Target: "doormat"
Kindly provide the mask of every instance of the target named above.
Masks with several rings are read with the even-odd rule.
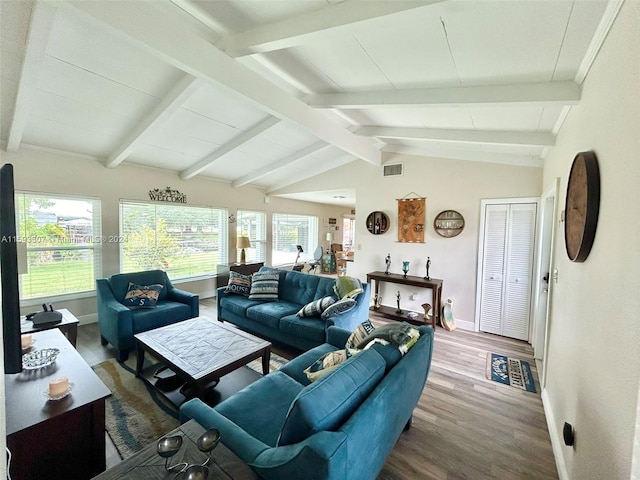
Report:
[[[486,375],[487,379],[527,391],[532,393],[536,393],[535,381],[530,366],[528,362],[508,357],[504,355],[488,352],[487,357]]]

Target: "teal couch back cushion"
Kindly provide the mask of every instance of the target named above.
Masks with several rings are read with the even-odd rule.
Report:
[[[376,351],[369,349],[354,356],[332,372],[304,388],[296,397],[290,407],[278,440],[278,445],[288,445],[300,442],[316,432],[338,429],[352,414],[369,395],[385,374],[385,361]]]
[[[301,305],[305,305],[315,299],[317,288],[321,277],[293,271],[287,271],[285,275],[281,279],[279,293],[279,300],[283,300]]]
[[[117,274],[110,277],[109,283],[115,298],[121,302],[123,301],[128,289],[130,282],[134,284],[144,286],[158,284],[163,286],[159,293],[158,301],[165,300],[167,296],[168,278],[163,270],[152,270],[150,271],[137,272],[131,273]]]

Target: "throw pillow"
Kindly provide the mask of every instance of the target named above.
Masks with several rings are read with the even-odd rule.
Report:
[[[260,271],[253,274],[251,283],[251,287],[249,297],[250,300],[258,300],[273,301],[278,299],[279,273],[274,270],[269,270],[265,271]]]
[[[226,290],[225,288],[225,293],[242,295],[243,296],[249,296],[251,288],[251,276],[244,275],[238,272],[230,271],[229,281]]]
[[[145,286],[136,285],[130,282],[127,292],[124,299],[123,304],[131,309],[148,308],[155,308],[160,292],[164,286],[160,284]]]
[[[300,318],[311,317],[315,317],[319,316],[331,305],[336,301],[332,296],[328,296],[321,299],[312,301],[303,307],[297,314]]]
[[[348,297],[349,298],[355,298],[356,296],[364,291],[361,282],[357,277],[340,276],[336,278],[335,283],[333,289],[338,298],[341,299]]]
[[[359,325],[351,334],[348,338],[345,346],[347,353],[349,356],[354,353],[357,353],[356,347],[361,343],[363,339],[372,333],[375,329],[375,327],[370,320],[367,319]]]
[[[325,310],[321,313],[321,317],[323,320],[327,320],[334,316],[345,312],[354,308],[357,302],[351,298],[344,298],[339,300],[332,304]]]

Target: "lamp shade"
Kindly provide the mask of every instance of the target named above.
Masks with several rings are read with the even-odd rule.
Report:
[[[330,242],[333,241],[334,237],[334,234],[331,232],[327,232],[326,237],[326,241]]]
[[[240,249],[241,248],[250,248],[251,246],[250,240],[249,237],[245,236],[239,236],[238,238],[237,236],[236,248]]]

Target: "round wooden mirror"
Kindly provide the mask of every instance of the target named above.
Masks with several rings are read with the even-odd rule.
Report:
[[[371,233],[375,235],[382,234],[388,230],[389,226],[389,218],[384,212],[378,211],[374,211],[369,214],[366,221],[367,230]]]

